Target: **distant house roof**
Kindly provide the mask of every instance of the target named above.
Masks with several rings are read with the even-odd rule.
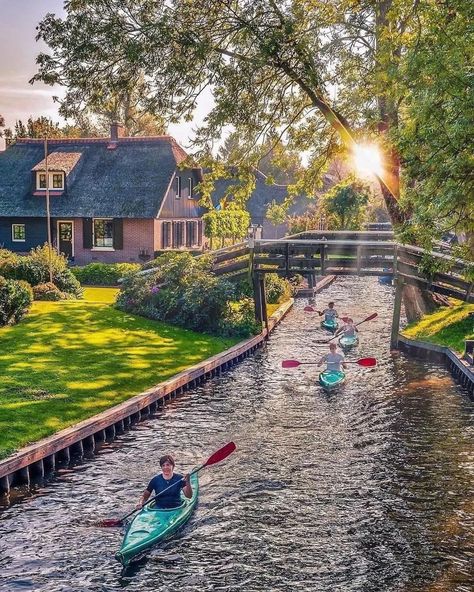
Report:
[[[156,217],[178,164],[188,156],[171,136],[120,138],[114,151],[106,148],[110,145],[110,138],[75,139],[51,139],[48,143],[51,152],[47,163],[51,169],[53,162],[61,165],[66,173],[66,188],[62,196],[51,198],[51,216],[56,217],[103,217],[148,218]],[[45,217],[46,213],[45,200],[32,194],[33,186],[32,171],[42,170],[44,155],[43,140],[31,139],[21,139],[0,154],[0,216]]]
[[[76,165],[82,154],[81,152],[65,152],[59,151],[48,154],[48,170],[53,171],[62,171],[68,174]],[[33,171],[46,171],[46,159],[44,159],[32,168]]]
[[[248,200],[246,207],[251,216],[252,222],[263,225],[268,205],[274,201],[278,204],[282,204],[288,194],[288,185],[270,184],[267,181],[267,177],[260,171],[255,169],[256,183],[255,188]],[[216,208],[225,195],[227,190],[233,186],[239,187],[240,182],[237,176],[220,179],[215,182],[215,188],[212,194],[212,201]],[[302,214],[313,201],[304,196],[297,196],[289,209],[289,215]]]

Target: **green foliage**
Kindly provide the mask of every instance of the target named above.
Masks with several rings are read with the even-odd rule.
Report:
[[[0,275],[0,326],[10,325],[18,323],[28,310],[33,300],[33,293],[31,287],[27,282],[7,279]]]
[[[0,249],[0,274],[6,277],[10,277],[13,269],[18,265],[20,258],[17,254],[13,252],[6,249]]]
[[[53,282],[61,292],[65,292],[79,299],[82,295],[82,290],[78,281],[67,267],[67,260],[64,256],[59,254],[53,249],[50,250],[47,244],[31,250],[29,256],[18,256],[8,257],[4,254],[0,259],[0,270],[3,275],[11,279],[23,280],[28,282],[32,286],[49,282],[49,266],[51,260],[51,265],[53,278]]]
[[[287,204],[279,204],[274,201],[267,205],[266,213],[266,217],[274,226],[279,225],[285,223],[287,217],[287,213],[288,209]]]
[[[83,267],[72,267],[71,271],[81,284],[86,285],[109,286],[114,286],[118,285],[120,279],[127,277],[136,273],[142,269],[141,264],[131,263],[116,263],[112,264],[100,263],[91,263]]]
[[[233,239],[234,243],[237,239],[241,239],[247,235],[250,222],[250,214],[245,210],[230,208],[217,210],[214,209],[207,213],[203,217],[205,236],[211,240],[215,238],[220,239],[223,243],[225,239]]]
[[[265,274],[265,287],[267,302],[271,304],[276,304],[287,300],[293,296],[293,287],[289,281],[273,273],[271,274]]]
[[[353,179],[346,179],[321,196],[318,209],[326,218],[327,225],[330,230],[357,230],[361,229],[366,218],[367,206],[370,195],[370,190],[368,186],[359,180]]]
[[[261,326],[256,322],[255,317],[254,303],[252,298],[245,298],[236,302],[231,302],[227,308],[221,321],[219,333],[223,336],[232,336],[244,338],[257,334],[261,331]]]
[[[424,246],[447,231],[474,233],[474,163],[472,155],[472,131],[474,127],[474,54],[472,50],[474,43],[474,4],[469,0],[454,0],[450,2],[420,2],[420,26],[413,41],[413,48],[404,55],[397,80],[399,92],[404,97],[401,124],[392,134],[402,158],[405,208],[411,213],[408,225],[412,238]]]
[[[52,283],[48,282],[46,283],[40,284],[33,286],[33,292],[34,300],[39,301],[57,301],[65,299],[65,294],[59,290],[57,286]]]
[[[310,207],[304,214],[292,216],[288,216],[288,233],[291,235],[311,230],[319,229],[322,218],[322,213],[314,207]]]
[[[166,253],[156,259],[153,272],[131,276],[124,281],[117,300],[117,308],[157,320],[165,321],[186,328],[209,333],[222,334],[225,324],[223,319],[228,319],[230,303],[234,298],[235,290],[232,284],[226,280],[216,277],[210,270],[212,261],[210,257],[193,258],[188,252]],[[228,324],[225,328],[225,335],[235,335],[234,328]],[[240,332],[242,328],[240,319],[239,324],[235,331]],[[236,314],[236,319],[241,317]]]

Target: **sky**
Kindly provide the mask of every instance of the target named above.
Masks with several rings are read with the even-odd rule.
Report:
[[[35,61],[37,55],[42,51],[47,51],[47,46],[35,40],[37,23],[50,11],[58,16],[65,16],[63,8],[64,0],[0,0],[0,114],[4,115],[6,127],[12,127],[18,119],[26,120],[31,115],[35,117],[46,115],[56,121],[62,121],[57,112],[58,106],[53,100],[52,96],[61,96],[64,91],[61,87],[50,87],[38,82],[31,86],[28,82],[37,71]],[[193,126],[205,116],[211,96],[207,96],[198,107],[195,122],[171,125],[169,131],[185,148],[193,134]],[[0,138],[0,150],[4,149],[4,142]]]

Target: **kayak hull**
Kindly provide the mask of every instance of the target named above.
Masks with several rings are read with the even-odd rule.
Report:
[[[344,383],[345,379],[345,373],[341,371],[327,370],[319,374],[319,382],[323,387],[327,389],[331,389]]]
[[[120,549],[114,557],[125,567],[136,557],[174,533],[188,521],[197,503],[199,490],[198,474],[191,475],[191,482],[193,494],[189,500],[181,493],[182,505],[176,508],[166,509],[159,509],[155,507],[154,502],[144,507],[133,519],[128,526]]]
[[[338,322],[335,318],[334,320],[325,320],[321,321],[321,327],[329,331],[334,332],[337,330],[338,326]]]
[[[355,346],[358,345],[359,340],[357,335],[353,335],[355,336],[341,336],[338,341],[340,346],[343,348],[347,349]]]

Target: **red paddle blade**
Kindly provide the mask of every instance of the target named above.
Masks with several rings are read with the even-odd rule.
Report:
[[[305,306],[304,309],[304,311],[309,312],[316,312],[314,308],[311,306]]]
[[[203,467],[211,465],[219,462],[223,460],[236,450],[236,446],[234,442],[230,442],[224,446],[209,457],[209,458],[203,466]]]
[[[376,313],[374,313],[368,317],[361,322],[365,322],[373,319],[377,317],[379,315]]]
[[[285,368],[292,368],[297,367],[302,363],[296,360],[285,360],[283,361],[282,362],[282,367]]]
[[[120,519],[105,519],[97,523],[97,526],[102,527],[120,527],[123,525],[123,521]]]
[[[348,323],[347,322],[350,317],[344,316],[346,317],[341,317],[341,319],[344,323]]]
[[[356,363],[364,367],[373,367],[377,365],[377,361],[376,358],[372,358],[368,357],[370,358],[365,358],[359,359]]]

